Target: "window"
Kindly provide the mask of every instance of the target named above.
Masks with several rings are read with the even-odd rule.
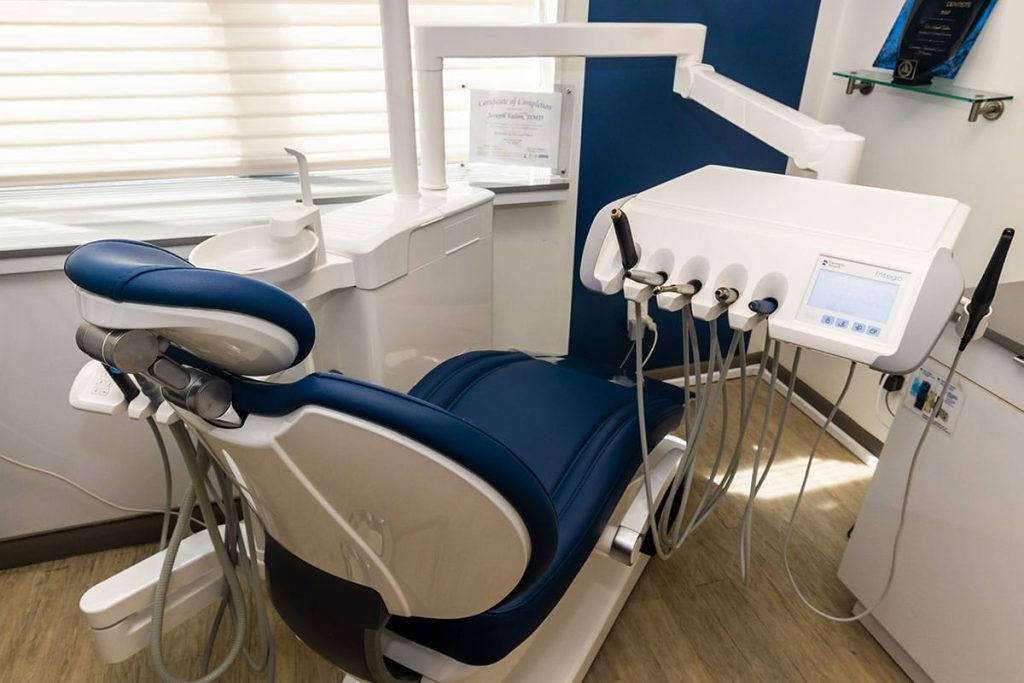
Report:
[[[365,0],[0,0],[0,186],[173,177],[262,174],[291,171],[295,167],[281,149],[288,145],[304,151],[316,169],[366,168],[386,165],[388,155],[377,1]],[[468,87],[531,90],[551,88],[549,60],[452,60],[445,65],[449,160],[461,160],[467,152]],[[412,23],[527,23],[540,19],[543,0],[409,0]]]

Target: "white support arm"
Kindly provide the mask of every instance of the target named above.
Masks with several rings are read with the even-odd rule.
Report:
[[[562,23],[509,26],[424,26],[415,28],[416,62],[419,104],[422,186],[427,189],[446,189],[442,71],[444,57],[615,57],[674,56],[697,62],[702,58],[706,27],[700,24],[644,23]]]
[[[445,165],[443,82],[442,78],[443,60],[449,57],[615,57],[672,56],[677,58],[674,91],[696,101],[794,159],[798,167],[816,171],[819,178],[848,182],[854,179],[859,165],[864,139],[837,126],[825,125],[761,94],[715,73],[712,67],[701,64],[707,27],[699,24],[669,23],[565,23],[510,26],[416,26],[416,66],[419,91],[420,142],[423,188],[440,190],[446,188]]]
[[[799,168],[815,171],[819,179],[847,182],[854,182],[860,164],[864,141],[863,137],[847,131],[839,126],[824,124],[771,98],[719,74],[710,65],[677,61],[674,91],[684,97],[695,101],[754,136],[790,157]]]
[[[389,142],[394,192],[403,196],[414,196],[419,194],[416,160],[415,125],[412,102],[413,92],[413,82],[411,70],[411,51],[408,1],[382,0],[379,5],[381,23],[387,109]]]

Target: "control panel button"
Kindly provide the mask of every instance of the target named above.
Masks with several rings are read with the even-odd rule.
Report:
[[[821,322],[826,325],[833,325],[835,321],[834,316],[826,314],[821,317]]]
[[[846,319],[840,318],[836,318],[835,325],[837,328],[844,329],[848,328],[850,322]]]
[[[880,328],[875,326],[871,326],[867,328],[867,334],[870,336],[876,337],[880,336],[881,332]]]
[[[857,333],[864,333],[866,330],[866,325],[861,322],[854,322],[852,325],[852,330]]]

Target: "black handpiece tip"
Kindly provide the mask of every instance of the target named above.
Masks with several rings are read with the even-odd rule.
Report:
[[[997,290],[1000,276],[1015,232],[1014,228],[1005,228],[1002,232],[990,259],[974,292],[967,310],[968,314],[968,320],[959,347],[961,351],[965,349],[975,334],[981,322],[989,312]]]
[[[619,248],[623,267],[627,272],[637,265],[639,258],[633,238],[630,223],[625,213],[620,209],[616,207],[611,210],[611,218]]]

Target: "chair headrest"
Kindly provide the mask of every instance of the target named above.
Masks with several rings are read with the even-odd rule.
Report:
[[[312,348],[315,337],[315,326],[309,313],[299,301],[275,286],[238,274],[199,268],[171,252],[147,243],[127,240],[100,240],[80,246],[66,260],[65,273],[79,289],[81,315],[90,323],[113,329],[147,328],[153,330],[198,358],[236,374],[263,375],[283,370],[303,360]]]

